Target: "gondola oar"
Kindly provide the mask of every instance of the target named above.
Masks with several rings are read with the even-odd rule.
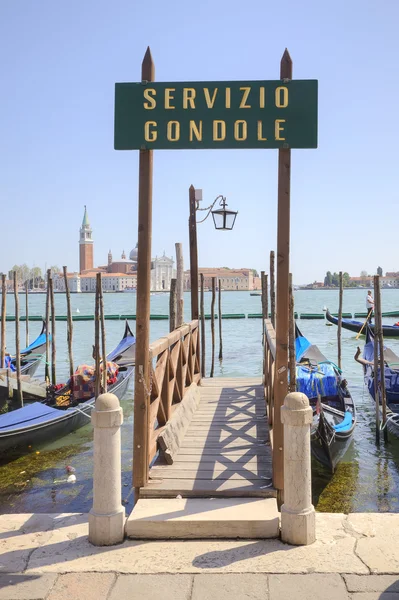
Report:
[[[361,335],[363,330],[372,314],[372,310],[371,310],[368,315],[362,327],[357,335],[355,339],[357,340],[360,336]]]

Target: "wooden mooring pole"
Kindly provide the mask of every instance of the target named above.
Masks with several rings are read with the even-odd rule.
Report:
[[[67,312],[67,339],[69,362],[69,369],[70,377],[72,377],[74,370],[73,352],[72,348],[73,332],[73,323],[71,309],[71,301],[67,275],[67,267],[63,266],[64,281],[65,287],[66,298]]]
[[[50,295],[49,282],[51,274],[51,270],[49,268],[47,271],[47,278],[46,301],[45,326],[46,328],[46,352],[45,375],[45,380],[48,385],[50,381]]]
[[[1,278],[2,280],[2,294],[1,317],[1,343],[0,364],[0,368],[5,368],[5,361],[6,339],[6,300],[7,296],[6,279],[6,275],[2,274]]]
[[[376,436],[376,443],[380,444],[380,411],[379,400],[380,396],[379,373],[379,321],[377,317],[379,310],[378,304],[379,298],[378,289],[379,291],[379,277],[377,274],[374,278],[374,315],[375,319],[374,330],[374,381],[375,403]]]
[[[99,291],[101,283],[101,274],[97,272],[96,279],[96,284],[95,307],[95,339],[94,348],[95,370],[95,398],[97,399],[101,392],[101,378],[100,355],[100,295]]]
[[[270,251],[270,293],[271,315],[271,321],[274,328],[276,328],[276,302],[275,279],[275,255],[274,251]]]
[[[28,347],[29,345],[29,309],[28,302],[29,284],[28,279],[25,284],[25,307],[26,327],[26,342],[25,346]]]
[[[139,189],[138,212],[138,235],[136,329],[136,358],[134,400],[134,437],[133,460],[133,483],[136,503],[139,498],[139,489],[147,483],[149,464],[148,460],[149,410],[150,373],[149,354],[150,306],[151,268],[152,212],[153,169],[153,150],[139,150]],[[154,82],[155,74],[155,69],[150,49],[148,47],[142,63],[141,76],[141,82]]]
[[[212,345],[211,352],[211,366],[210,377],[214,377],[214,369],[215,347],[215,311],[216,289],[215,291],[216,283],[216,278],[212,276],[212,289],[211,312],[211,341]]]
[[[20,407],[23,407],[23,398],[21,376],[21,369],[20,346],[20,339],[19,316],[19,302],[18,285],[17,274],[14,270],[13,275],[14,294],[15,302],[15,324],[16,346],[16,364],[17,386],[17,401]]]
[[[175,243],[176,259],[176,323],[176,327],[183,325],[184,319],[184,272],[183,251],[181,243]]]
[[[287,148],[278,149],[278,212],[277,235],[277,305],[276,328],[276,351],[274,397],[273,439],[273,483],[278,492],[280,504],[283,500],[284,480],[284,433],[281,418],[281,409],[288,391],[288,341],[289,319],[288,295],[289,277],[290,231],[290,189],[291,167],[291,150]],[[292,61],[287,49],[286,49],[281,60],[280,71],[280,80],[292,80]]]
[[[99,305],[100,319],[101,341],[101,357],[103,370],[102,371],[102,384],[101,389],[102,393],[107,393],[107,366],[106,343],[106,334],[105,325],[104,306],[103,294],[102,281],[102,275],[103,274],[99,273]]]
[[[382,415],[382,426],[385,443],[388,441],[388,430],[386,425],[387,421],[386,391],[385,372],[384,345],[382,322],[382,305],[381,298],[380,279],[377,275],[374,283],[375,287],[375,300],[378,298],[376,306],[377,306],[377,310],[375,310],[375,323],[378,319],[378,342],[379,352],[380,384]]]
[[[264,282],[265,271],[261,271],[261,296],[262,316],[262,345],[264,345],[264,334],[265,336],[264,328],[265,310],[265,293],[264,286],[265,280]]]
[[[339,369],[342,369],[342,322],[343,300],[343,275],[341,270],[339,273],[339,300],[338,323],[337,335],[338,349],[338,361],[337,361]]]
[[[205,357],[206,359],[205,350],[205,325],[204,302],[204,276],[202,272],[200,276],[201,280],[201,305],[200,309],[201,315],[201,377],[205,377]]]
[[[223,360],[223,351],[222,330],[222,300],[221,279],[219,279],[218,282],[218,308],[219,330],[219,360]]]
[[[170,287],[169,310],[169,331],[171,332],[176,329],[177,297],[177,282],[176,278],[171,279]]]
[[[53,279],[50,275],[49,282],[50,303],[51,307],[51,375],[52,385],[56,385],[56,328],[55,309],[54,296]]]

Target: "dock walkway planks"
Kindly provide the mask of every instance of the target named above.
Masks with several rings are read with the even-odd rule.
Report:
[[[276,493],[272,485],[272,464],[268,425],[263,387],[259,378],[214,378],[202,380],[200,404],[192,419],[177,455],[172,466],[157,461],[152,468],[148,485],[140,490],[140,498],[172,498],[178,495],[185,497],[274,497]]]

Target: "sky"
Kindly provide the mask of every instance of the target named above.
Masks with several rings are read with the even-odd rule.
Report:
[[[67,265],[70,272],[79,269],[79,231],[86,203],[93,232],[95,265],[106,264],[109,248],[115,257],[134,248],[137,238],[138,180],[138,152],[113,150],[114,82],[141,81],[141,62],[148,45],[151,49],[157,82],[279,79],[279,60],[287,46],[293,61],[293,78],[319,80],[319,128],[318,149],[292,150],[291,199],[291,269],[295,284],[324,279],[326,271],[346,271],[357,277],[362,269],[374,274],[379,264],[386,271],[399,270],[399,257],[396,249],[398,189],[397,144],[399,129],[397,60],[399,3],[395,0],[338,0],[329,3],[318,0],[287,0],[283,3],[260,0],[216,0],[197,3],[184,1],[72,0],[1,0],[0,5],[0,50],[2,58],[0,106],[0,191],[2,204],[0,272],[24,262],[31,266]],[[245,267],[268,271],[270,250],[276,250],[277,212],[277,150],[154,150],[152,255],[174,255],[174,242],[183,242],[185,265],[188,269],[188,189],[191,184],[203,190],[203,205],[207,206],[220,194],[226,196],[229,208],[239,211],[233,232],[216,232],[210,219],[198,226],[199,267]]]

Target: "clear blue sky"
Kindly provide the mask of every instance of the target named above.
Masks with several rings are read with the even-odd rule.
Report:
[[[397,242],[398,169],[397,164],[399,80],[397,76],[399,2],[395,0],[322,2],[315,0],[277,2],[224,0],[215,2],[103,0],[2,0],[0,7],[0,45],[2,58],[0,128],[0,144],[2,216],[0,270],[7,270],[15,263],[68,265],[70,270],[78,269],[78,232],[83,214],[83,204],[87,204],[95,241],[95,264],[105,264],[109,247],[115,256],[134,247],[137,236],[138,152],[118,152],[113,149],[114,82],[140,80],[141,61],[148,44],[152,49],[158,81],[278,79],[281,54],[287,46],[294,61],[294,78],[319,79],[319,149],[292,151],[291,226],[291,264],[296,284],[323,278],[326,270],[346,270],[357,276],[363,268],[373,274],[379,264],[386,270],[399,269]],[[224,193],[231,207],[240,210],[233,233],[214,231],[210,220],[199,226],[199,266],[218,266],[268,268],[269,251],[276,246],[277,150],[213,151],[156,151],[154,159],[153,254],[173,254],[176,240],[183,243],[188,268],[188,189],[191,183],[203,190],[205,204]]]

